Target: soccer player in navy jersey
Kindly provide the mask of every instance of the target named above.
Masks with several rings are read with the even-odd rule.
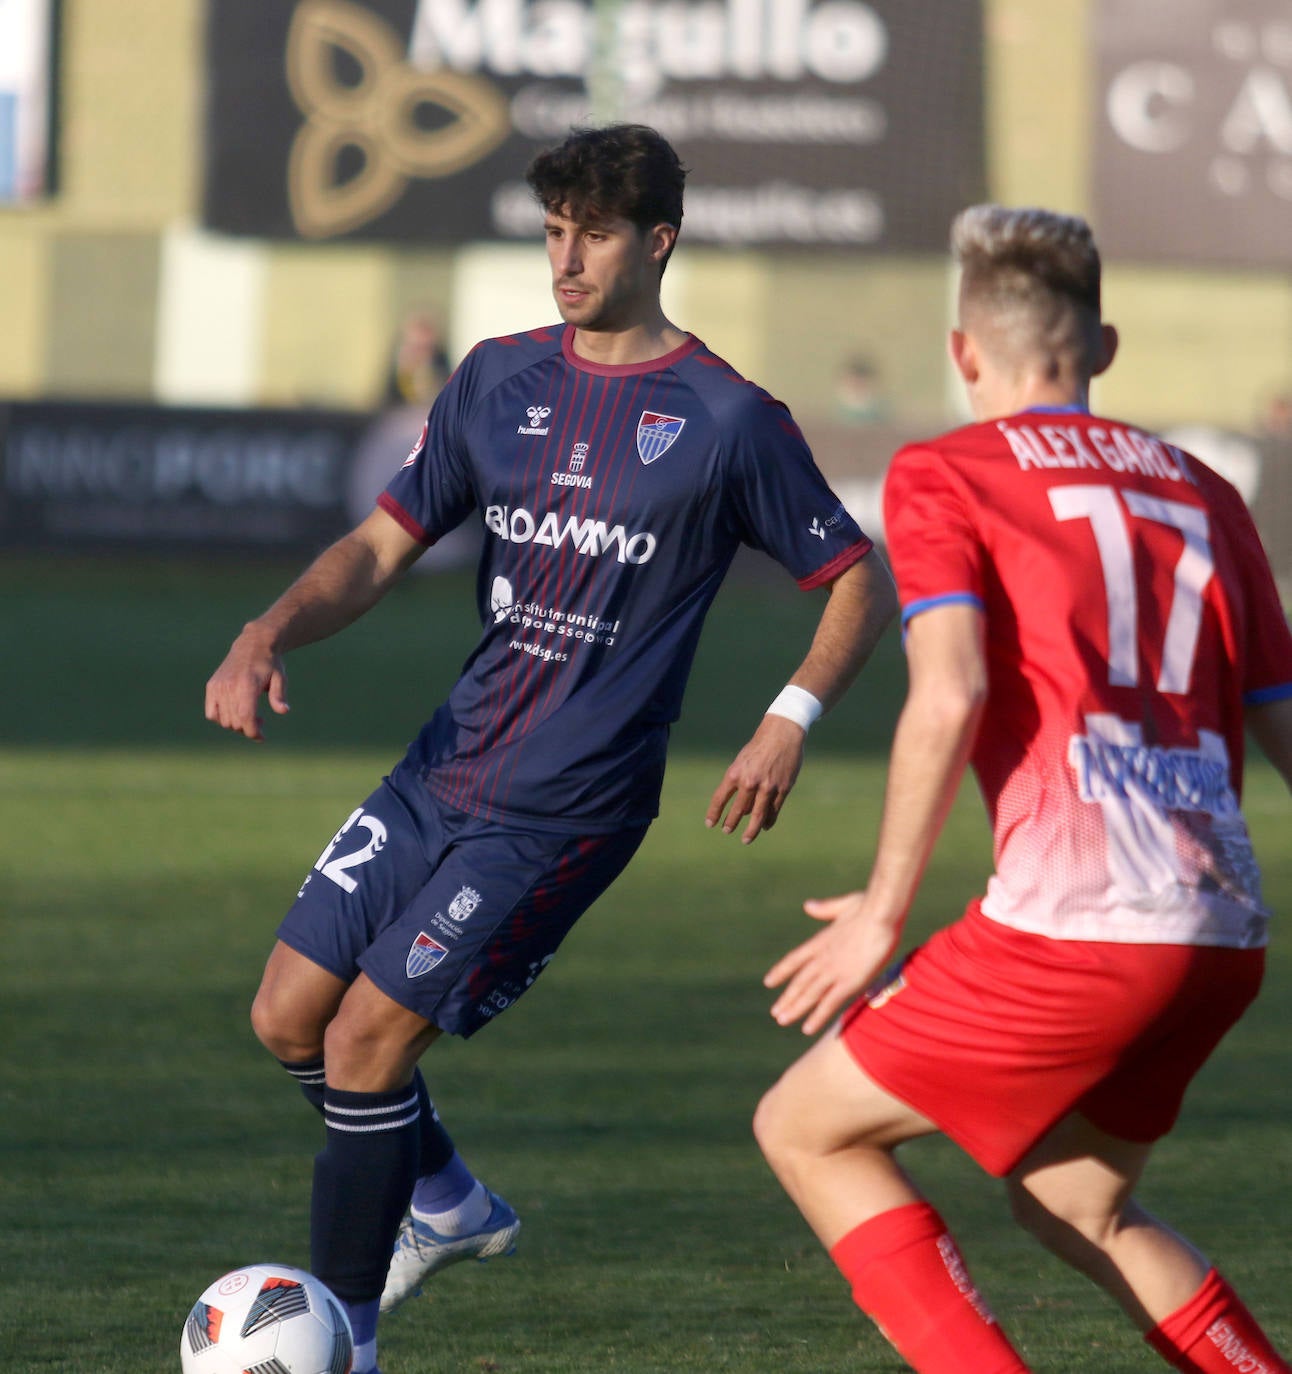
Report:
[[[978,422],[898,452],[885,482],[885,529],[902,605],[910,684],[894,740],[877,852],[865,890],[806,905],[826,925],[768,972],[776,1021],[816,1033],[844,1014],[762,1100],[754,1128],[768,1160],[869,1315],[919,1374],[1026,1374],[1027,1368],[976,1290],[947,1227],[893,1154],[903,1142],[941,1130],[1005,1183],[1015,1217],[1054,1253],[1105,1289],[1166,1361],[1187,1374],[1292,1374],[1292,1369],[1209,1260],[1140,1205],[1134,1193],[1156,1143],[1173,1128],[1188,1084],[1259,990],[1270,919],[1240,802],[1246,728],[1292,786],[1292,637],[1252,520],[1235,488],[1189,455],[1135,426],[1089,412],[1089,381],[1111,363],[1118,337],[1101,319],[1099,254],[1085,221],[1051,212],[978,205],[957,218],[951,240],[962,274],[951,351]],[[971,759],[994,827],[995,869],[984,896],[885,975],[933,845]]]
[[[390,1311],[448,1262],[509,1252],[520,1225],[512,1209],[473,1177],[432,1108],[417,1061],[442,1033],[470,1036],[512,1004],[537,978],[574,922],[626,866],[657,810],[669,725],[677,716],[703,619],[740,543],[766,550],[805,587],[829,590],[808,654],[717,785],[705,821],[749,842],[773,824],[796,779],[810,722],[840,698],[896,610],[888,569],[825,483],[788,411],[663,315],[659,281],[679,233],[685,172],[671,146],[650,128],[625,125],[579,131],[532,163],[528,180],[543,208],[554,295],[563,324],[478,344],[435,401],[419,441],[366,520],[322,555],[234,644],[207,687],[207,718],[254,741],[262,738],[259,698],[287,711],[283,654],[341,629],[375,604],[429,545],[474,513],[485,533],[477,587],[483,634],[453,689],[382,784],[349,815],[319,857],[282,924],[252,1010],[254,1030],[323,1114],[327,1135],[313,1178],[311,1267],[345,1302],[357,1335],[357,1374],[375,1369],[377,1310]]]

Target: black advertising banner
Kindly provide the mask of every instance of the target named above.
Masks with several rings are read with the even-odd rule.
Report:
[[[170,408],[140,405],[42,402],[0,405],[0,546],[108,550],[116,548],[205,551],[311,552],[340,536],[354,520],[348,501],[355,457],[371,417],[351,413]],[[388,474],[399,465],[390,452],[384,460]]]
[[[1287,0],[1097,0],[1092,12],[1097,87],[1093,190],[1100,243],[1108,254],[1122,258],[1287,268],[1292,262],[1292,9]]]
[[[384,0],[208,0],[205,223],[233,234],[314,240],[349,238],[435,243],[536,238],[539,219],[522,178],[531,157],[592,117],[594,92],[613,90],[615,117],[653,125],[673,141],[689,168],[685,231],[691,241],[738,245],[943,250],[951,215],[984,193],[981,0]]]

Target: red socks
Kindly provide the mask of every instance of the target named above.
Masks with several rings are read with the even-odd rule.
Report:
[[[1001,1331],[972,1282],[958,1250],[940,1217],[928,1203],[918,1202],[887,1211],[854,1229],[834,1246],[830,1256],[851,1285],[854,1299],[918,1374],[1030,1374],[1027,1367]],[[1183,1374],[1292,1374],[1292,1366],[1279,1354],[1233,1290],[1213,1268],[1193,1297],[1145,1337],[1154,1350]]]
[[[958,1250],[941,1218],[928,1203],[916,1202],[885,1212],[854,1229],[834,1246],[829,1254],[850,1284],[856,1304],[873,1319],[900,1354],[919,1374],[1030,1374],[1027,1367],[1004,1336],[972,1282]],[[1283,1371],[1281,1363],[1270,1368]]]
[[[1185,1374],[1292,1374],[1292,1366],[1277,1353],[1248,1310],[1227,1283],[1212,1269],[1195,1295],[1144,1338],[1161,1357]]]

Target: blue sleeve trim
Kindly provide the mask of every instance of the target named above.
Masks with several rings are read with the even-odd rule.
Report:
[[[941,606],[953,604],[966,604],[973,605],[981,611],[985,611],[985,606],[981,598],[976,593],[966,592],[949,593],[914,601],[903,609],[901,622],[904,629],[911,618],[925,611]]]
[[[1262,705],[1274,701],[1292,697],[1292,682],[1246,692],[1243,698],[1245,705],[1252,706]]]

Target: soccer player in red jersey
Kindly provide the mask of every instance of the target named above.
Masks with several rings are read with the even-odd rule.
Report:
[[[1083,220],[1044,211],[975,206],[956,219],[951,242],[961,269],[958,322],[949,345],[978,422],[896,454],[885,487],[885,523],[903,614],[910,687],[895,735],[876,856],[866,890],[805,905],[825,927],[769,970],[775,1020],[814,1033],[843,1017],[763,1098],[754,1131],[773,1169],[851,1285],[855,1299],[913,1368],[926,1374],[1016,1374],[1027,1369],[978,1293],[944,1224],[893,1156],[901,1143],[940,1130],[1006,1184],[1015,1217],[1048,1248],[1107,1290],[1168,1364],[1193,1374],[1290,1370],[1237,1296],[1196,1248],[1147,1212],[1133,1194],[1155,1143],[1173,1127],[1187,1084],[1260,988],[1269,915],[1239,802],[1245,725],[1292,785],[1292,639],[1253,523],[1234,489],[1190,456],[1136,427],[1088,412],[1089,380],[1111,363],[1118,338],[1101,317],[1099,253]],[[981,899],[885,975],[932,848],[970,760],[993,822],[995,870]]]
[[[681,226],[684,170],[673,148],[653,129],[623,125],[579,131],[532,163],[528,178],[543,211],[559,324],[478,344],[438,395],[411,454],[360,526],[322,554],[271,608],[243,629],[207,687],[209,719],[250,739],[261,739],[260,699],[285,712],[284,653],[338,631],[376,603],[435,539],[472,517],[483,534],[477,591],[482,633],[455,686],[381,785],[349,815],[314,865],[280,927],[253,1009],[254,1029],[324,1116],[327,1143],[315,1162],[310,1267],[345,1303],[356,1334],[355,1374],[375,1371],[378,1312],[395,1309],[445,1264],[508,1252],[521,1223],[509,1205],[473,1177],[433,1109],[417,1062],[441,1033],[471,1037],[513,1005],[542,973],[571,927],[626,866],[657,810],[667,745],[707,611],[741,543],[769,552],[806,588],[829,591],[808,655],[718,784],[706,820],[749,841],[772,825],[800,769],[807,726],[842,695],[897,608],[888,570],[822,477],[788,411],[663,315],[659,282]]]

